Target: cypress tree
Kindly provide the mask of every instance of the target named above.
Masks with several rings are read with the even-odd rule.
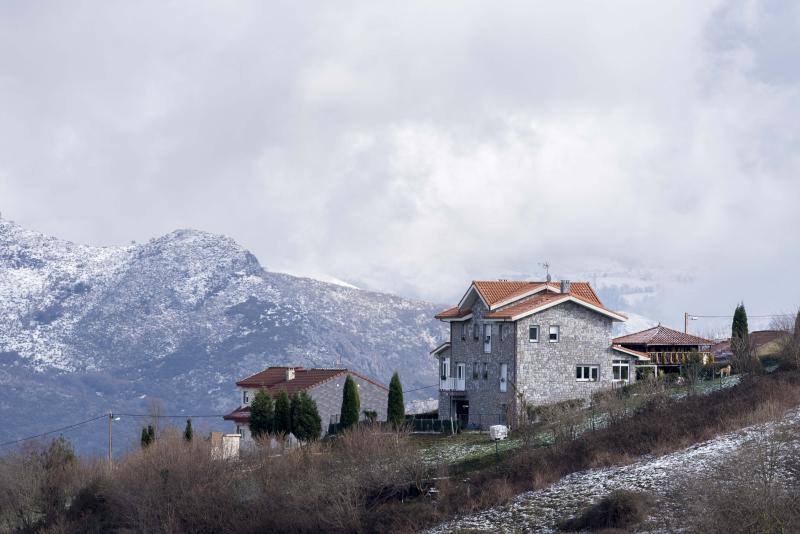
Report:
[[[318,439],[321,433],[321,420],[316,403],[307,393],[303,392],[296,396],[298,400],[298,407],[297,416],[293,432],[298,439],[304,441],[312,441]]]
[[[396,429],[403,425],[405,421],[404,403],[402,387],[398,373],[394,372],[390,382],[388,398],[387,415],[388,422]]]
[[[747,317],[745,307],[743,303],[740,303],[737,307],[734,314],[732,325],[732,338],[738,338],[743,340],[747,338],[749,334]]]
[[[251,404],[249,427],[252,435],[256,438],[262,437],[272,432],[274,420],[274,411],[272,397],[265,391],[261,389],[256,395]]]
[[[275,417],[274,424],[275,432],[278,433],[287,434],[291,432],[291,409],[290,400],[287,393],[284,389],[281,389],[275,402]]]
[[[144,449],[149,446],[151,442],[150,439],[150,435],[147,428],[146,427],[142,427],[140,442],[141,444],[141,448]]]
[[[155,430],[153,425],[148,425],[147,429],[148,437],[148,444],[152,444],[155,440],[156,439]]]
[[[290,428],[291,432],[297,437],[297,425],[300,417],[300,413],[301,403],[300,394],[296,392],[292,397],[290,403]]]
[[[184,438],[187,442],[191,442],[193,438],[193,429],[191,419],[189,418],[186,422],[186,426],[184,432]]]
[[[360,411],[360,400],[358,390],[354,381],[350,375],[347,375],[344,385],[340,415],[340,422],[343,429],[350,427],[358,423]]]

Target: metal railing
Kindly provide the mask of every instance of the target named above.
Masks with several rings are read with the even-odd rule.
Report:
[[[452,377],[442,379],[440,378],[440,391],[465,391],[465,379]]]

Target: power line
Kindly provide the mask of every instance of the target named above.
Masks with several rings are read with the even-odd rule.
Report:
[[[434,384],[432,385],[426,386],[408,390],[404,390],[403,393],[413,392],[416,391],[436,387],[440,384]]]
[[[779,314],[757,315],[752,315],[748,314],[747,317],[750,318],[762,318],[785,317],[792,317],[794,314]],[[731,318],[735,316],[731,315],[699,315],[690,313],[689,316],[696,318]]]
[[[11,445],[46,436],[54,433],[66,431],[91,422],[108,417],[104,414],[84,421],[49,431],[39,434],[26,437],[11,441],[0,443],[0,447]]]
[[[145,414],[119,413],[114,412],[115,416],[137,417],[154,418],[218,418],[223,417],[227,414],[181,414],[177,415]]]

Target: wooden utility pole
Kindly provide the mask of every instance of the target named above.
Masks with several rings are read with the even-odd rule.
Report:
[[[112,463],[112,431],[113,415],[112,411],[109,411],[108,416],[108,462],[110,467]]]

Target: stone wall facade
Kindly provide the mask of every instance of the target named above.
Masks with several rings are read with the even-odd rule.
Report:
[[[328,427],[331,422],[338,422],[340,415],[344,383],[347,375],[341,375],[308,390],[309,395],[316,401],[322,424],[322,430],[323,434],[327,433]],[[360,419],[364,421],[364,410],[377,412],[377,421],[387,421],[388,390],[378,386],[373,383],[355,375],[351,375],[358,388],[360,403]]]
[[[482,319],[488,310],[480,299],[473,304],[471,320],[450,323],[450,348],[438,355],[440,366],[444,358],[450,358],[450,378],[457,378],[458,363],[463,363],[465,368],[464,391],[439,391],[439,419],[457,418],[457,403],[469,402],[468,425],[483,428],[506,421],[509,406],[515,407],[515,394],[520,393],[531,405],[544,404],[579,398],[587,398],[600,389],[614,385],[612,365],[613,360],[626,360],[629,365],[629,382],[635,381],[635,370],[633,358],[611,350],[612,319],[573,302],[562,303],[515,322],[493,322]],[[597,366],[598,376],[596,381],[577,380],[576,366]],[[492,324],[492,344],[490,354],[484,351],[483,324]],[[539,342],[529,342],[529,329],[531,325],[539,325]],[[559,326],[559,342],[549,343],[549,326]],[[501,363],[508,366],[506,392],[501,391]],[[477,326],[481,334],[475,340],[474,331]],[[462,324],[466,325],[462,340]]]
[[[572,302],[566,302],[517,321],[517,375],[519,379],[517,387],[524,395],[527,401],[535,405],[579,398],[587,398],[598,389],[611,387],[613,383],[612,360],[625,360],[629,362],[629,381],[635,381],[635,371],[632,359],[628,356],[611,350],[611,339],[612,319]],[[576,366],[598,366],[598,381],[577,381],[576,376]],[[555,344],[549,341],[549,326],[559,326],[560,338]],[[529,342],[529,327],[533,325],[539,325],[539,342]]]
[[[484,321],[483,316],[488,310],[479,299],[473,306],[473,318],[467,321],[451,323],[451,345],[449,350],[439,356],[440,363],[443,357],[450,357],[450,376],[455,378],[458,364],[463,363],[465,367],[465,391],[461,392],[440,391],[439,400],[439,417],[443,419],[456,418],[455,402],[462,400],[469,402],[469,425],[483,428],[504,421],[508,407],[513,401],[513,387],[509,384],[514,383],[516,339],[516,331],[511,323],[501,323]],[[491,324],[492,332],[491,353],[484,352],[483,324]],[[501,391],[501,364],[507,364],[508,383],[506,392]],[[461,323],[466,323],[466,333],[464,340],[461,335]],[[480,335],[475,339],[474,330],[477,326]]]

